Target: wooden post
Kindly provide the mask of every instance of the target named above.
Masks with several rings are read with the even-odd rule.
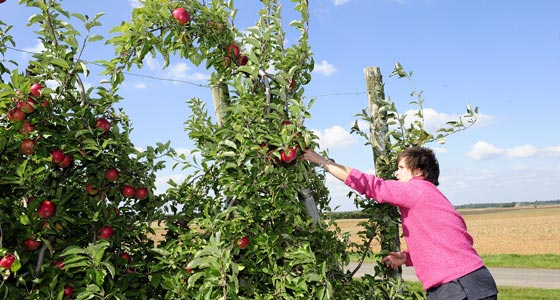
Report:
[[[223,82],[219,82],[211,87],[212,95],[217,123],[220,128],[224,125],[225,110],[228,106],[229,102],[229,94],[228,85]]]
[[[363,70],[366,78],[366,85],[368,96],[368,103],[370,123],[370,142],[372,146],[374,163],[375,170],[378,176],[387,177],[387,174],[379,174],[386,173],[390,166],[380,165],[384,161],[378,159],[388,154],[389,148],[388,123],[386,109],[384,109],[388,104],[385,98],[384,87],[381,72],[379,67],[368,67]],[[398,226],[397,224],[395,230],[395,236],[386,240],[381,241],[381,245],[392,249],[382,249],[392,251],[400,251],[400,240]],[[383,212],[391,216],[398,216],[400,215],[397,207],[387,206]],[[392,276],[396,278],[401,276],[401,272],[392,272]],[[382,236],[382,239],[388,237]],[[384,172],[379,171],[384,170]]]
[[[376,159],[386,153],[386,149],[388,142],[388,128],[386,111],[379,109],[385,106],[385,98],[384,89],[381,72],[379,67],[370,67],[363,69],[366,77],[366,86],[369,100],[368,103],[369,112],[371,120],[370,125],[370,141],[372,145],[374,164],[376,164]]]

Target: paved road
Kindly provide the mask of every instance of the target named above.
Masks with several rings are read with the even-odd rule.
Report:
[[[560,289],[560,270],[536,269],[521,269],[499,268],[489,268],[498,286],[530,287],[548,289]],[[367,273],[372,275],[374,272],[374,263],[364,263],[355,276],[362,276]],[[415,274],[413,268],[409,267],[403,267],[403,280],[418,281],[418,279]],[[357,264],[351,262],[348,269],[353,270]]]

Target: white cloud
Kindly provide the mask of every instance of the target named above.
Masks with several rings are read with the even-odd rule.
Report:
[[[150,56],[146,56],[144,59],[144,63],[147,67],[148,65],[149,70],[152,70],[161,69],[161,64],[154,58]]]
[[[207,80],[210,76],[197,72],[190,74],[188,73],[191,69],[186,63],[181,62],[171,66],[167,71],[167,76],[171,79],[179,80],[198,81]]]
[[[133,8],[138,8],[143,6],[140,2],[139,0],[129,0],[129,5]]]
[[[325,60],[322,60],[320,64],[318,65],[316,64],[314,68],[313,72],[318,73],[323,75],[328,76],[336,72],[336,68]]]
[[[147,85],[145,83],[141,82],[135,82],[134,84],[133,82],[133,87],[136,89],[146,89],[147,87]]]
[[[423,111],[424,123],[424,127],[428,132],[433,133],[438,129],[448,127],[446,123],[450,121],[457,121],[462,120],[465,125],[469,126],[468,118],[461,117],[464,115],[454,114],[448,114],[439,112],[432,108],[424,108]],[[476,122],[473,126],[480,127],[484,127],[488,126],[493,123],[495,117],[487,115],[479,114],[478,118]],[[403,114],[406,114],[405,124],[407,127],[413,122],[418,120],[418,117],[414,114],[418,111],[410,109]]]
[[[483,141],[479,141],[474,144],[470,151],[466,155],[466,156],[475,160],[485,160],[490,158],[494,158],[503,154],[504,150],[500,149],[489,143]]]
[[[169,174],[171,175],[162,176],[158,176],[155,183],[156,187],[156,194],[160,194],[165,192],[169,187],[168,181],[172,180],[176,183],[180,184],[181,183],[185,180],[187,176],[184,174]]]
[[[515,147],[511,149],[506,150],[506,153],[508,157],[513,158],[523,158],[530,157],[534,156],[538,154],[538,150],[536,147],[527,144],[527,145]]]
[[[36,45],[32,47],[26,48],[24,48],[24,52],[25,51],[22,55],[25,59],[31,54],[25,52],[36,53],[40,53],[44,51],[45,49],[41,41],[39,40],[37,40]]]
[[[314,131],[319,139],[319,144],[321,149],[334,148],[341,148],[349,146],[354,144],[358,142],[354,138],[350,133],[340,126],[336,125],[332,127],[326,129],[322,132],[315,130]]]
[[[332,3],[336,6],[338,6],[346,4],[346,3],[350,1],[348,0],[332,0]]]
[[[555,146],[547,147],[541,150],[542,154],[545,156],[560,156],[560,144],[559,146]]]

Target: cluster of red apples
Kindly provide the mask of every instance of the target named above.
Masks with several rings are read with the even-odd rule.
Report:
[[[239,46],[235,43],[231,43],[225,47],[226,56],[224,58],[224,67],[230,67],[234,63],[239,66],[244,66],[249,62],[249,57],[241,54]],[[173,18],[181,25],[184,25],[190,22],[191,18],[187,10],[182,7],[178,7],[173,10],[172,13]]]

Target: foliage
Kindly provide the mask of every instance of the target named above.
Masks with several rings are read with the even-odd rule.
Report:
[[[31,16],[28,25],[36,28],[44,49],[41,53],[34,54],[28,65],[20,69],[16,63],[11,61],[1,66],[0,101],[0,257],[13,253],[18,258],[10,269],[1,268],[0,297],[8,299],[62,299],[65,287],[72,287],[74,296],[80,299],[100,298],[104,299],[145,298],[150,295],[148,269],[142,261],[151,260],[153,243],[147,236],[152,233],[150,222],[160,217],[163,198],[151,193],[146,201],[124,197],[121,193],[121,186],[145,187],[153,192],[156,171],[164,166],[156,159],[168,146],[163,145],[140,152],[131,142],[129,137],[131,125],[125,113],[112,107],[120,98],[115,90],[101,86],[85,89],[81,79],[89,75],[87,64],[79,59],[89,44],[103,38],[89,34],[91,29],[100,25],[98,15],[91,19],[84,15],[67,13],[56,1],[28,1],[19,3],[38,9],[38,13]],[[121,174],[116,180],[110,181],[103,176],[109,168],[116,168]],[[103,237],[99,231],[103,226],[111,226],[115,232],[112,237]],[[2,35],[3,45],[15,44],[9,35]],[[132,258],[128,263],[118,256],[126,251]],[[100,119],[106,120],[109,127],[100,128],[96,125]],[[23,244],[27,239],[39,245],[36,249]],[[64,163],[52,154],[56,149],[62,156]],[[77,30],[71,23],[83,23],[83,29]],[[5,34],[9,28],[2,23],[0,28]],[[85,187],[89,185],[94,188],[88,193]],[[16,110],[23,119],[14,117]],[[42,207],[46,200],[50,201],[49,205]],[[5,48],[0,46],[0,52],[4,54]]]

